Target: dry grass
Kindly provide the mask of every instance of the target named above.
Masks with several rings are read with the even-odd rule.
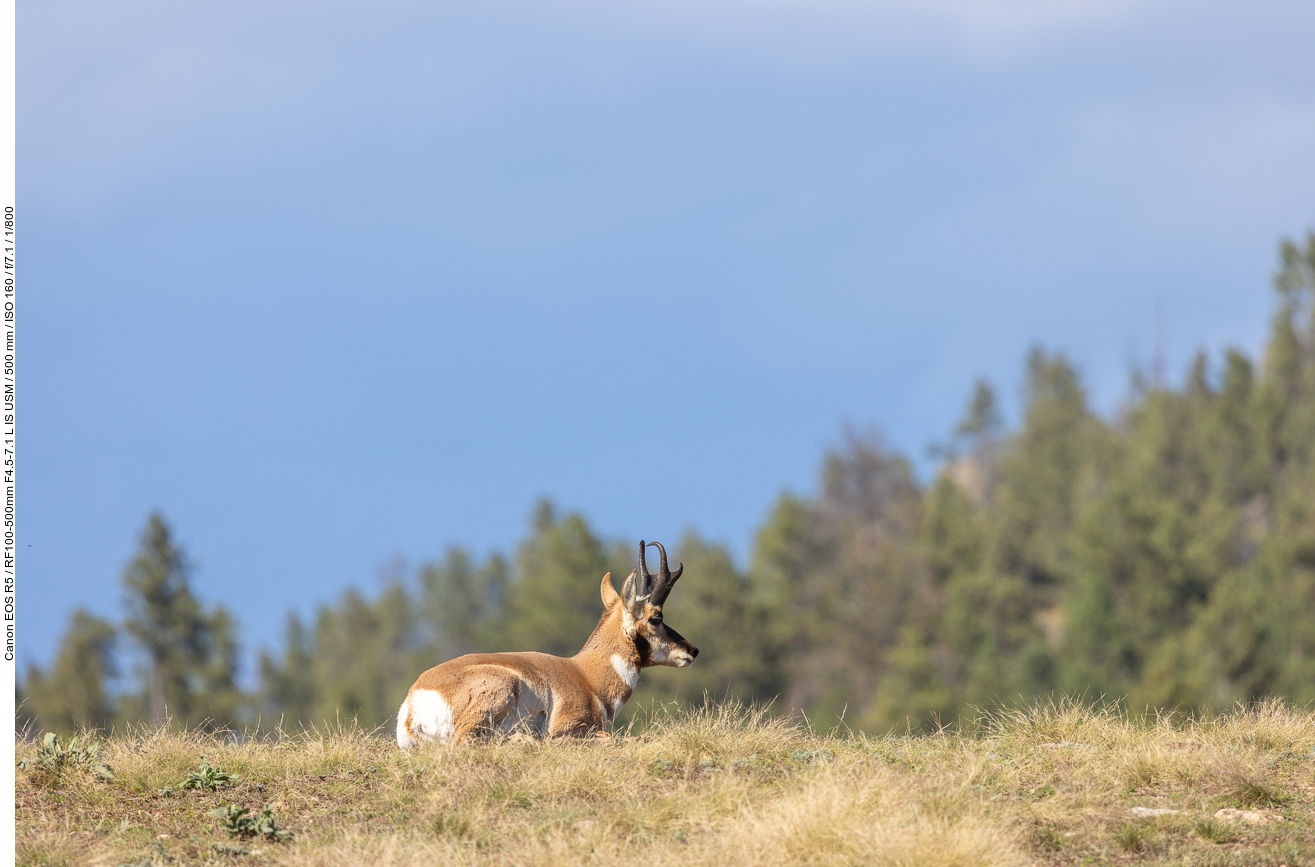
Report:
[[[683,713],[654,712],[627,736],[587,742],[539,742],[520,738],[401,752],[385,734],[346,727],[249,740],[184,732],[139,732],[113,736],[102,749],[117,778],[109,783],[77,768],[55,776],[18,772],[18,859],[20,864],[227,864],[276,865],[610,864],[633,859],[677,859],[681,864],[938,865],[1087,864],[1124,863],[1315,865],[1315,712],[1273,701],[1206,721],[1168,715],[1143,721],[1115,710],[1063,702],[985,716],[964,730],[919,737],[828,735],[733,704]],[[255,809],[271,804],[277,821],[297,834],[290,843],[231,839],[208,812],[226,802]],[[181,790],[180,783],[202,758],[242,779],[215,792]],[[1243,808],[1267,824],[1214,815],[1223,808]],[[36,743],[20,742],[20,757],[35,754]],[[1132,807],[1174,811],[1138,816]]]

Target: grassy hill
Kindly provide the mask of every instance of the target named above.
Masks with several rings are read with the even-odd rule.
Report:
[[[1069,702],[985,715],[970,729],[912,736],[821,733],[732,704],[676,714],[657,710],[623,736],[582,742],[540,742],[518,738],[402,752],[387,733],[340,727],[251,741],[191,732],[135,732],[102,740],[97,755],[67,751],[62,759],[35,739],[20,742],[17,794],[19,864],[441,865],[446,864],[799,864],[970,865],[1150,863],[1299,865],[1315,863],[1315,711],[1274,702],[1209,719],[1139,718]],[[291,839],[230,834],[214,811],[228,805],[251,809],[250,818],[268,804],[274,828],[291,830]],[[218,788],[184,789],[187,777]],[[97,772],[107,762],[113,780]]]

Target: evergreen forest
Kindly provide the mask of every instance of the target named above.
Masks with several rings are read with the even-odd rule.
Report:
[[[1109,419],[1091,409],[1078,369],[1061,353],[1035,347],[1025,358],[1023,410],[1016,428],[1004,425],[992,385],[979,381],[946,445],[936,478],[922,483],[908,460],[874,436],[850,432],[824,457],[814,494],[785,493],[767,510],[746,565],[695,532],[669,547],[687,576],[666,605],[667,619],[702,650],[695,667],[646,673],[630,706],[732,697],[769,704],[775,714],[804,713],[823,730],[837,723],[874,733],[935,728],[985,708],[1060,694],[1124,703],[1127,708],[1210,712],[1270,696],[1315,700],[1315,236],[1281,244],[1269,336],[1259,359],[1237,350],[1197,355],[1177,386],[1135,374],[1122,408]],[[162,514],[149,515],[136,554],[122,574],[125,607],[119,623],[76,610],[49,667],[27,666],[19,685],[19,729],[65,731],[171,721],[191,727],[289,728],[351,718],[366,726],[387,725],[417,674],[440,661],[466,652],[535,649],[568,657],[577,651],[600,616],[599,580],[609,570],[618,584],[636,563],[638,537],[603,539],[582,515],[544,501],[534,507],[527,534],[513,550],[481,559],[458,547],[392,580],[373,597],[351,590],[315,611],[289,613],[281,647],[260,653],[253,693],[239,688],[238,622],[228,608],[204,606],[194,592],[184,545]]]

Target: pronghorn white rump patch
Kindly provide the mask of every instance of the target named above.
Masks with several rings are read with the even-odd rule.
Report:
[[[410,748],[416,744],[407,727],[407,720],[410,707],[410,696],[408,695],[399,708],[397,719],[396,734],[397,740],[400,747],[406,749]]]
[[[450,741],[454,732],[454,722],[450,706],[437,691],[426,689],[413,689],[399,710],[397,730],[397,737],[400,748],[409,748],[423,741],[437,740],[444,745]]]
[[[632,663],[627,660],[622,658],[619,654],[613,654],[610,659],[612,666],[618,675],[629,689],[633,690],[637,682],[639,675],[639,671]]]

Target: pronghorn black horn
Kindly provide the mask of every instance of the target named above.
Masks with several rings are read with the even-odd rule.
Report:
[[[636,607],[642,610],[642,605],[651,595],[653,582],[652,577],[647,569],[645,553],[646,547],[645,541],[641,540],[639,546],[638,578],[635,589]]]
[[[651,604],[658,606],[663,604],[670,591],[683,572],[683,563],[679,564],[674,573],[668,568],[667,556],[664,548],[659,542],[649,543],[659,548],[660,556],[660,571],[657,582],[651,593]]]

